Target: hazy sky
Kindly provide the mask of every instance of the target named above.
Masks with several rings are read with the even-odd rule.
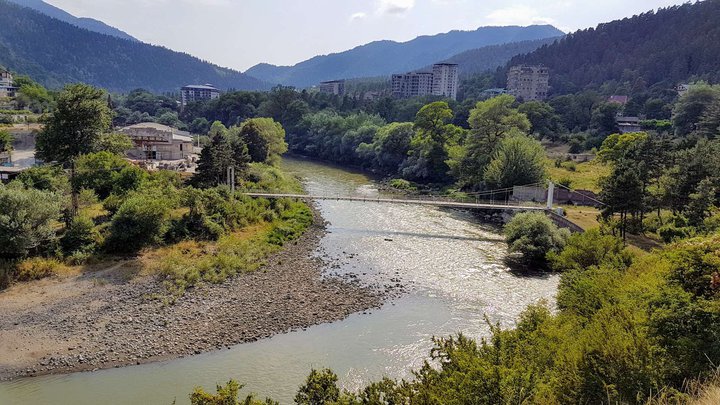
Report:
[[[674,0],[358,0],[44,0],[77,16],[96,18],[121,29],[143,41],[186,52],[220,65],[242,70],[261,62],[285,65],[293,64],[316,55],[341,51],[376,40],[385,39],[405,41],[417,36],[455,30],[468,30],[487,25],[523,25],[548,23],[568,32],[657,8],[684,2]]]

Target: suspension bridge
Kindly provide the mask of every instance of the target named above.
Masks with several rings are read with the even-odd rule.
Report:
[[[360,202],[421,205],[450,208],[513,211],[524,211],[545,212],[559,225],[577,232],[583,232],[582,228],[572,222],[556,211],[554,206],[555,184],[551,182],[547,182],[547,192],[537,196],[530,201],[511,198],[515,187],[469,193],[464,193],[459,196],[450,197],[445,195],[414,195],[410,194],[398,196],[386,195],[334,195],[324,194],[314,195],[310,194],[276,193],[265,191],[249,191],[242,194],[252,197],[273,199],[278,198],[287,198],[308,201],[345,201]],[[546,183],[535,183],[518,187],[544,189]],[[585,196],[602,205],[601,201]],[[561,185],[556,186],[573,191]]]

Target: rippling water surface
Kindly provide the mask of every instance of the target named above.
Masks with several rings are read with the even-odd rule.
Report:
[[[408,377],[410,369],[421,365],[431,346],[431,338],[461,332],[473,337],[486,336],[489,330],[482,316],[510,327],[524,307],[541,299],[553,302],[558,280],[556,276],[521,276],[513,274],[503,263],[506,250],[497,229],[479,223],[467,212],[422,206],[331,201],[322,201],[317,204],[330,226],[317,254],[333,265],[329,272],[357,274],[364,282],[385,285],[398,278],[408,287],[408,294],[368,314],[356,314],[341,322],[316,326],[253,343],[240,345],[228,350],[160,363],[86,373],[25,379],[0,385],[0,404],[170,404],[176,399],[178,404],[188,403],[187,396],[196,384],[209,388],[231,378],[246,384],[245,392],[252,391],[288,404],[311,367],[330,367],[337,372],[345,388],[354,389],[385,375],[395,378]],[[343,194],[378,195],[378,189],[363,175],[310,161],[287,159],[284,166],[304,179],[310,194],[334,195]]]

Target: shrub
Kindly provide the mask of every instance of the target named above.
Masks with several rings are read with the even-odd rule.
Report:
[[[536,213],[528,212],[515,215],[511,221],[505,227],[505,236],[511,252],[516,253],[520,253],[524,262],[528,264],[536,264],[541,265],[546,263],[546,255],[551,252],[558,252],[564,245],[570,233],[566,230],[561,230],[546,216],[541,213]]]
[[[0,258],[22,258],[32,251],[38,251],[55,239],[55,230],[52,222],[59,219],[61,204],[57,195],[37,190],[26,190],[19,187],[8,187],[0,186],[0,234]]]
[[[603,264],[610,264],[617,267],[625,267],[629,266],[632,260],[632,255],[626,250],[622,240],[614,236],[602,234],[600,231],[595,229],[582,233],[573,234],[568,238],[566,243],[562,250],[557,252],[550,252],[548,255],[550,266],[555,272],[563,272],[573,270],[583,270],[593,266],[599,266]]]
[[[122,253],[134,253],[149,245],[160,243],[167,229],[168,224],[169,206],[157,196],[138,194],[129,197],[120,207],[117,213],[113,216],[110,228],[110,234],[105,243],[106,248],[111,252]]]
[[[224,387],[219,385],[215,388],[217,389],[217,394],[211,394],[206,392],[200,387],[196,387],[190,397],[191,405],[275,405],[279,404],[269,399],[262,401],[257,400],[254,395],[248,395],[241,403],[238,399],[239,391],[244,387],[232,379]]]
[[[300,387],[295,398],[295,403],[299,405],[322,405],[336,402],[340,396],[340,391],[337,385],[338,378],[336,374],[329,369],[318,370],[312,369],[304,384]]]
[[[99,234],[95,228],[95,224],[89,217],[79,216],[74,218],[68,227],[65,233],[60,240],[60,244],[64,253],[70,255],[77,253],[88,253],[93,251],[99,239]]]
[[[665,243],[671,243],[678,240],[687,238],[695,235],[695,229],[691,227],[679,227],[674,224],[666,224],[658,229],[658,234]]]
[[[113,193],[108,196],[103,202],[103,208],[108,211],[112,216],[118,211],[125,200],[125,196],[121,196]]]
[[[400,190],[416,190],[416,187],[410,182],[404,179],[393,179],[388,182],[390,187]]]
[[[45,191],[60,193],[65,193],[70,191],[69,181],[67,176],[61,167],[45,165],[36,167],[29,168],[18,175],[17,180],[21,182],[25,187]]]
[[[118,155],[113,154],[109,152],[98,152],[85,155],[80,157],[77,162],[77,173],[74,182],[76,189],[85,188],[94,190],[101,199],[107,198],[111,193],[121,194],[138,189],[147,176],[145,171],[131,164]]]
[[[52,276],[65,267],[65,266],[55,259],[36,258],[32,258],[20,262],[16,267],[15,279],[19,281],[29,281],[38,280]]]
[[[563,162],[562,167],[565,169],[572,172],[576,172],[577,170],[577,164],[573,161]]]

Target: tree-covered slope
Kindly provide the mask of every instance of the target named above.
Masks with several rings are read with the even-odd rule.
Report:
[[[678,83],[694,78],[720,82],[720,0],[708,0],[700,2],[684,4],[645,13],[633,17],[602,24],[597,27],[579,31],[568,35],[553,45],[545,46],[527,55],[516,56],[508,65],[523,64],[544,64],[550,68],[552,85],[555,93],[567,93],[591,86],[598,86],[610,80],[630,82],[642,87],[665,81],[669,83]]]
[[[174,91],[187,84],[202,83],[211,83],[222,89],[266,89],[266,85],[260,81],[239,72],[214,65],[189,55],[173,51],[166,48],[121,39],[88,31],[26,8],[0,0],[0,64],[11,70],[29,75],[34,79],[49,87],[56,87],[73,82],[82,82],[106,88],[112,91],[124,92],[141,87],[156,92]]]
[[[466,51],[442,61],[444,63],[457,63],[461,77],[477,73],[481,73],[489,71],[493,71],[499,67],[503,66],[513,57],[531,52],[545,45],[551,44],[562,37],[552,37],[541,39],[516,42],[498,45],[493,45]]]
[[[90,18],[79,18],[59,8],[40,0],[7,0],[13,3],[36,10],[41,13],[84,29],[95,32],[133,41],[137,41],[134,37],[114,27],[108,25],[100,21]]]
[[[451,57],[467,50],[506,43],[555,37],[565,34],[556,28],[549,25],[537,25],[526,27],[511,26],[505,27],[482,27],[474,31],[456,31],[430,36],[422,36],[407,42],[401,43],[393,41],[377,41],[343,52],[315,57],[292,66],[276,66],[268,64],[258,64],[245,73],[268,82],[305,87],[317,84],[321,81],[344,78],[375,77],[414,70]]]

